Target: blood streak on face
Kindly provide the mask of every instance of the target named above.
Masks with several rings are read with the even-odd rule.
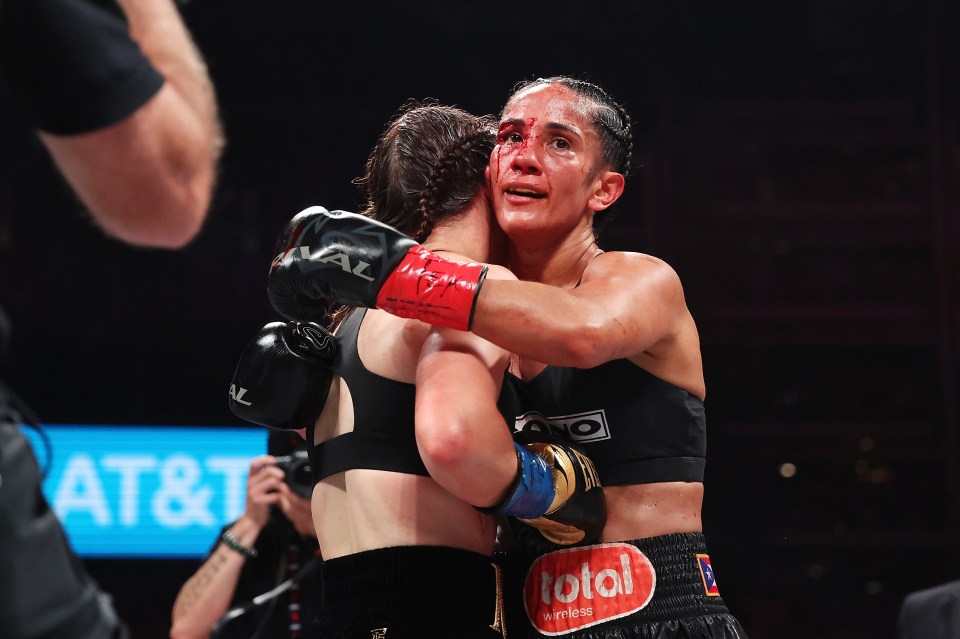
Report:
[[[588,218],[587,202],[595,186],[590,182],[600,156],[600,140],[591,116],[593,103],[565,86],[558,84],[540,84],[516,94],[504,109],[490,168],[493,204],[501,227],[515,240],[513,233],[538,232],[545,230],[537,227],[545,224],[565,233]]]
[[[495,180],[499,179],[501,165],[502,161],[503,145],[499,144],[495,147],[494,153],[497,155],[496,170],[496,175]],[[530,138],[526,137],[522,140],[521,144],[512,150],[516,153],[525,151],[529,148]],[[531,116],[527,123],[527,127],[533,131],[537,118]],[[505,124],[501,124],[498,133],[498,141],[503,132],[510,128]]]

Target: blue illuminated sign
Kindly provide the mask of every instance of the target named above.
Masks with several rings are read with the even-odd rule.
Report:
[[[224,525],[243,513],[250,460],[268,450],[266,428],[49,425],[43,426],[52,446],[52,462],[43,486],[44,493],[63,525],[77,554],[88,557],[204,557]],[[42,466],[47,462],[47,452],[39,436],[31,428],[23,428]]]

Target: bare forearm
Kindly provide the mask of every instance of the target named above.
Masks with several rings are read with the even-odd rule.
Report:
[[[180,639],[207,638],[216,622],[227,612],[234,595],[241,571],[246,558],[221,543],[194,575],[189,578],[176,597],[172,613],[171,639]],[[246,545],[253,545],[260,531],[245,520],[241,519],[230,529]]]
[[[214,88],[208,74],[206,65],[172,0],[118,0],[129,21],[131,37],[136,40],[143,52],[189,106],[218,154],[223,144]]]
[[[679,279],[666,262],[642,254],[608,253],[596,258],[575,289],[565,289],[530,281],[487,280],[479,291],[471,332],[524,358],[552,365],[590,368],[615,359],[627,358],[658,349],[660,345],[672,343],[683,321],[690,320]]]
[[[458,497],[476,506],[490,506],[499,500],[512,482],[517,470],[516,456],[510,432],[496,406],[496,399],[499,389],[492,378],[491,373],[479,360],[466,353],[453,350],[427,352],[421,357],[417,373],[416,422],[417,445],[424,463],[431,475],[439,484]]]
[[[481,289],[474,315],[471,332],[523,358],[554,365],[587,367],[593,364],[595,359],[602,356],[603,344],[596,341],[603,334],[602,318],[594,311],[586,307],[568,291],[533,282],[505,281],[486,281]]]
[[[230,557],[231,550],[220,547],[185,584],[176,598],[172,616],[171,637],[175,639],[184,639],[196,637],[208,637],[211,630],[221,616],[227,611],[233,595],[242,563]]]
[[[423,422],[418,418],[418,447],[425,465],[432,478],[451,493],[470,504],[482,507],[490,506],[500,501],[517,473],[516,453],[507,427],[499,413],[476,410],[464,415],[470,407],[466,406],[464,411],[447,412],[441,421],[434,421],[426,411]],[[425,403],[436,405],[436,401],[429,397]],[[442,401],[450,402],[449,395]]]

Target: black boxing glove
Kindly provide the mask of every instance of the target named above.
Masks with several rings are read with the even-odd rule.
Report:
[[[544,547],[538,541],[562,547],[598,542],[606,521],[606,503],[594,465],[579,449],[569,442],[541,433],[518,433],[515,445],[518,455],[518,471],[516,480],[501,503],[491,508],[480,508],[485,513],[513,517],[531,531],[536,531],[539,540],[531,540],[511,528],[521,545],[536,549]]]
[[[476,298],[488,268],[482,264],[453,262],[440,257],[391,227],[362,215],[315,206],[304,210],[292,218],[278,238],[268,278],[268,295],[272,305],[282,316],[299,321],[313,321],[325,315],[334,304],[381,309],[397,316],[418,319],[431,324],[469,330]]]
[[[318,324],[289,322],[273,322],[265,325],[245,348],[240,357],[229,390],[229,406],[234,415],[248,421],[280,430],[295,430],[308,427],[318,417],[324,406],[334,374],[332,369],[338,357],[338,345],[332,334]]]

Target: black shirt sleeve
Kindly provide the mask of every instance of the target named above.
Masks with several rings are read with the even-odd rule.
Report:
[[[114,0],[0,0],[0,73],[17,101],[23,106],[34,127],[54,134],[65,135],[92,131],[115,123],[130,115],[158,92],[164,80],[130,37],[125,16]]]

